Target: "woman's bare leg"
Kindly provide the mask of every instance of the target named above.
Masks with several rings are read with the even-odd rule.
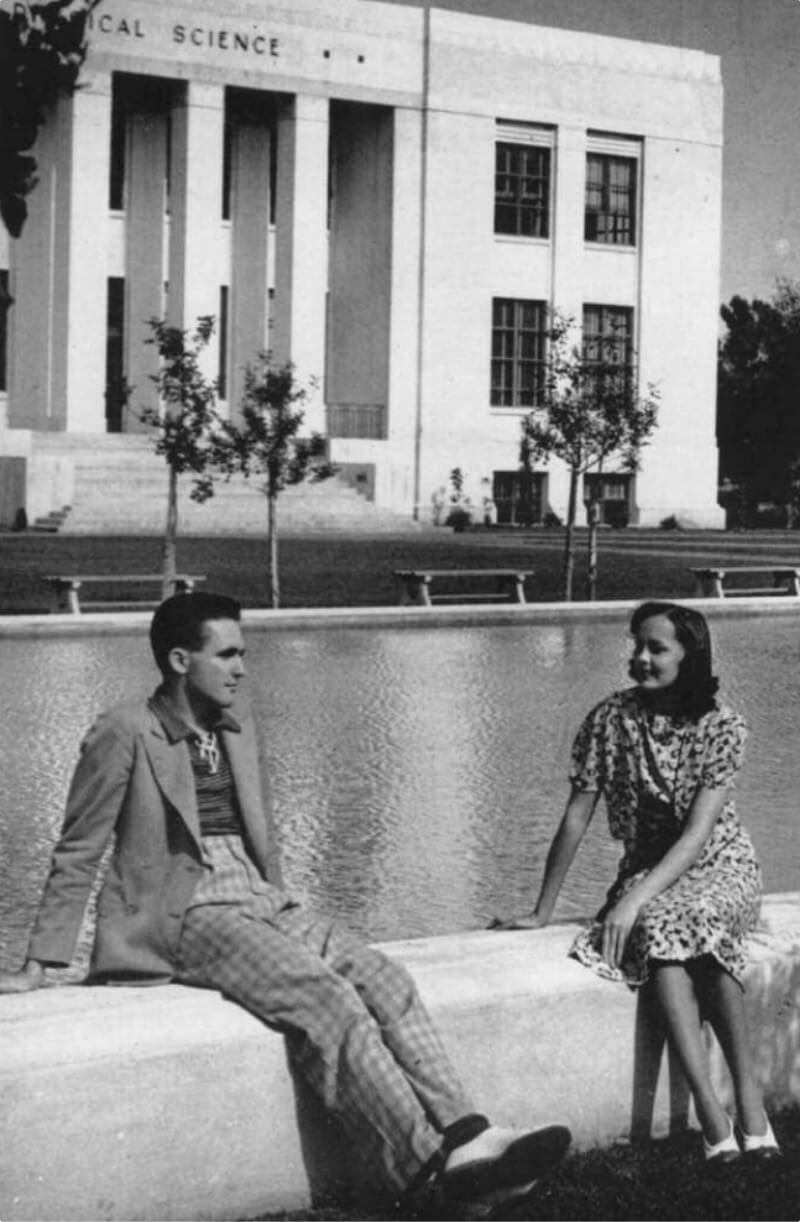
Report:
[[[733,1082],[738,1118],[745,1132],[755,1136],[765,1133],[765,1115],[762,1094],[754,1075],[742,988],[711,956],[696,961],[691,971],[705,1014],[714,1030],[729,1068]]]
[[[698,1118],[707,1142],[714,1145],[730,1134],[730,1120],[715,1094],[710,1079],[706,1046],[703,1038],[699,1009],[694,983],[685,964],[661,961],[653,963],[652,984],[655,996],[659,1004],[667,1035],[678,1057],[692,1093]]]

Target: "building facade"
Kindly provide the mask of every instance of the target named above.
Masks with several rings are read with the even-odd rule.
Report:
[[[246,365],[261,350],[294,363],[301,381],[314,384],[306,413],[309,427],[328,432],[332,460],[377,503],[426,522],[454,467],[461,469],[471,499],[494,498],[500,522],[535,522],[566,509],[568,474],[555,460],[525,481],[519,471],[520,420],[535,404],[549,307],[575,319],[585,338],[614,333],[640,385],[659,387],[659,426],[635,476],[613,468],[593,476],[607,522],[654,525],[673,513],[702,526],[720,526],[714,425],[721,202],[722,92],[718,59],[704,53],[369,0],[293,0],[291,7],[247,0],[162,4],[157,0],[105,0],[93,15],[83,86],[42,130],[36,150],[40,174],[21,239],[0,238],[0,265],[12,298],[0,347],[0,435],[5,455],[25,454],[31,435],[136,432],[139,422],[120,388],[132,384],[139,405],[151,396],[155,356],[146,320],[160,316],[185,329],[209,313],[218,320],[207,358],[227,411],[236,414]]]

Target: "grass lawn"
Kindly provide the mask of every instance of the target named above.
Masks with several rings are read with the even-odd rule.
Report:
[[[551,601],[561,599],[562,532],[469,532],[459,536],[448,530],[430,531],[381,536],[308,535],[286,537],[280,541],[281,604],[286,607],[386,606],[398,603],[399,587],[393,569],[424,567],[518,567],[535,569],[535,576],[526,585],[530,601]],[[40,578],[47,573],[159,573],[161,566],[161,543],[158,537],[0,534],[0,615],[48,611],[50,589]],[[707,548],[717,555],[727,535],[707,543],[663,533],[616,532],[602,536],[597,593],[599,599],[690,596],[694,587],[687,565],[711,562]],[[178,567],[183,571],[207,574],[206,588],[228,592],[250,608],[269,605],[265,572],[265,540],[258,537],[187,537],[178,540]],[[578,540],[574,597],[584,598],[586,540]],[[126,596],[138,597],[130,587]]]

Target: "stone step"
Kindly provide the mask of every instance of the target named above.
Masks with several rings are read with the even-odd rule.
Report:
[[[72,505],[69,512],[58,511],[38,520],[36,528],[68,534],[139,533],[162,533],[166,514],[167,472],[165,461],[154,452],[150,438],[140,435],[100,434],[38,434],[34,439],[33,456],[48,464],[58,459],[72,469]],[[279,530],[288,531],[353,531],[374,532],[417,530],[419,526],[406,516],[376,506],[339,475],[324,481],[303,483],[283,490],[278,503]],[[266,507],[260,477],[235,476],[230,481],[216,480],[214,496],[202,504],[190,498],[192,477],[182,476],[179,485],[179,532],[190,534],[263,534],[266,530]]]

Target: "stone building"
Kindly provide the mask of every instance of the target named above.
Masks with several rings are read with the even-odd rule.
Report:
[[[160,315],[187,329],[204,313],[219,320],[209,359],[228,412],[235,413],[246,363],[262,350],[293,361],[302,380],[317,379],[307,412],[308,426],[326,431],[339,472],[380,507],[428,522],[436,493],[459,466],[473,501],[492,492],[500,522],[539,521],[548,511],[565,514],[568,474],[555,460],[525,488],[518,468],[519,419],[535,405],[548,305],[576,319],[588,336],[615,331],[641,385],[655,383],[660,391],[659,426],[634,477],[611,469],[597,477],[606,521],[651,525],[674,513],[703,526],[718,526],[714,416],[721,203],[722,91],[718,58],[705,53],[370,0],[206,0],[165,5],[158,0],[106,0],[94,13],[82,87],[42,131],[36,150],[41,172],[21,239],[0,238],[0,266],[13,299],[0,340],[0,435],[6,473],[3,514],[22,498],[29,516],[70,499],[71,467],[108,432],[135,450],[138,418],[118,389],[126,381],[140,404],[151,397],[154,354],[145,320]]]

